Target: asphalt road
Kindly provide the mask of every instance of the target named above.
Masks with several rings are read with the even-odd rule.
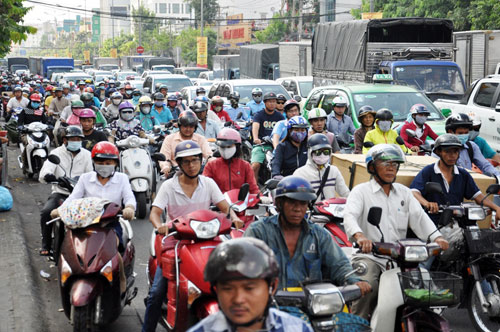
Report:
[[[19,221],[25,234],[26,243],[32,264],[31,270],[37,291],[37,296],[41,297],[39,312],[40,319],[38,332],[53,331],[71,331],[72,327],[62,310],[57,273],[54,263],[45,258],[38,255],[38,251],[41,245],[39,219],[39,212],[50,193],[50,187],[39,183],[34,179],[28,179],[22,175],[16,160],[18,150],[13,147],[9,147],[9,176],[13,194],[17,202],[22,202],[20,206],[14,206],[21,217]],[[134,220],[132,224],[134,232],[134,241],[136,252],[135,269],[137,276],[135,285],[139,291],[137,296],[132,302],[131,306],[126,307],[117,321],[107,327],[105,331],[113,332],[132,331],[140,331],[145,310],[144,302],[148,289],[148,285],[145,272],[149,255],[149,243],[151,235],[152,227],[148,219]],[[449,320],[453,331],[468,332],[473,329],[465,310],[448,309],[445,313],[445,317]],[[43,270],[51,275],[48,279],[42,278],[39,273]],[[159,327],[159,331],[164,329]]]

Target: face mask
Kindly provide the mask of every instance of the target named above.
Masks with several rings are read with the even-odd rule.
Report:
[[[231,107],[236,108],[234,109],[238,108],[239,104],[237,101],[231,101]]]
[[[182,100],[177,100],[177,106],[181,105],[182,104]]]
[[[222,158],[226,160],[227,160],[233,157],[236,152],[236,146],[231,146],[233,147],[224,148],[220,148],[219,150]]]
[[[379,121],[377,124],[379,128],[382,132],[386,132],[390,130],[391,128],[392,122],[390,121]]]
[[[253,100],[257,103],[260,103],[262,101],[262,97],[260,96],[253,96]]]
[[[472,141],[477,137],[478,137],[479,133],[479,131],[471,130],[473,131],[469,131],[469,140]]]
[[[302,142],[306,137],[307,136],[307,132],[301,132],[293,131],[290,135],[293,141],[297,142],[298,143]]]
[[[163,105],[163,101],[155,101],[155,106],[158,107],[162,107]]]
[[[32,102],[32,106],[35,110],[36,109],[40,106],[40,103],[36,102]]]
[[[469,134],[459,134],[461,135],[457,135],[458,139],[460,140],[462,144],[466,144],[466,143],[469,139]]]
[[[319,155],[321,156],[317,156],[313,155],[312,158],[313,162],[318,165],[323,165],[327,163],[330,160],[330,156],[326,156],[323,154]]]
[[[149,107],[142,107],[141,110],[143,114],[149,114],[151,110],[151,108]]]
[[[126,113],[122,112],[121,115],[121,117],[123,120],[128,122],[134,119],[134,113],[132,112],[128,112]]]
[[[76,116],[79,117],[79,115],[81,111],[81,109],[77,108],[76,109],[72,109],[72,113]]]
[[[121,99],[112,99],[112,101],[113,105],[117,106],[121,103]]]
[[[94,163],[94,167],[97,174],[102,177],[104,178],[108,178],[112,176],[113,175],[115,170],[115,166],[113,165],[99,165]]]
[[[222,110],[222,106],[217,106],[215,108],[214,106],[214,110],[217,112],[220,112]]]
[[[126,94],[130,95],[130,93],[131,95],[133,91],[131,90],[126,90]]]
[[[417,115],[416,114],[415,121],[416,123],[420,125],[422,125],[426,122],[428,117],[427,116]]]
[[[74,152],[80,150],[82,146],[82,142],[80,141],[68,141],[67,144],[67,150]]]
[[[140,96],[133,96],[133,100],[136,102],[138,102],[140,98]]]

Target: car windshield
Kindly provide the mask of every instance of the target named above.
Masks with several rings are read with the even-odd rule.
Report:
[[[117,69],[119,69],[119,66],[117,65],[113,65],[109,64],[111,65],[101,65],[100,64],[99,69],[103,70],[110,71]]]
[[[235,85],[234,88],[235,91],[239,92],[240,96],[240,104],[245,104],[252,100],[251,93],[256,86],[250,85],[239,86]],[[263,85],[258,87],[262,89],[264,95],[269,92],[273,92],[276,94],[284,94],[287,99],[291,98],[287,91],[286,91],[282,85],[278,84],[274,85]]]
[[[421,93],[419,92],[377,92],[373,93],[363,93],[353,94],[354,108],[357,112],[363,105],[369,105],[376,110],[383,108],[387,108],[392,111],[394,117],[394,121],[405,121],[408,117],[410,108],[416,104],[424,104],[430,112],[429,120],[444,120],[443,116],[437,109],[432,102]]]
[[[163,65],[165,66],[159,65],[155,65],[157,66],[153,66],[153,70],[156,71],[168,71],[172,73],[174,72],[174,69],[175,67],[171,65]]]
[[[200,73],[206,71],[206,69],[205,68],[201,68],[199,69],[188,69],[184,70],[184,75],[188,76],[190,78],[198,78]]]
[[[135,90],[136,89],[142,90],[143,85],[143,81],[137,80],[135,81],[129,81],[129,84],[133,86]]]
[[[307,97],[312,89],[313,89],[313,82],[311,81],[305,81],[303,82],[299,82],[300,91],[302,99],[303,98],[307,98]]]
[[[169,92],[173,92],[180,91],[182,88],[193,85],[191,81],[189,79],[185,78],[165,78],[163,79],[155,79],[154,83],[156,84],[154,85],[160,85],[164,84],[167,85],[168,89]]]
[[[124,80],[128,78],[126,77],[135,76],[133,77],[137,76],[137,74],[136,72],[129,71],[131,72],[118,72],[117,75],[117,80]]]
[[[91,79],[91,77],[86,75],[81,75],[83,76],[63,76],[63,79],[67,81],[67,82],[71,81],[75,83],[79,81],[85,81],[87,79]]]
[[[411,86],[419,90],[429,93],[460,94],[464,94],[464,83],[458,68],[453,66],[427,66],[429,65],[415,66],[399,66],[394,68],[394,79],[397,83]]]
[[[95,78],[95,82],[103,81],[108,79],[112,79],[112,75],[96,75]]]

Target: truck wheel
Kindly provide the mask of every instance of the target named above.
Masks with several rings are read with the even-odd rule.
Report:
[[[136,216],[138,219],[142,219],[146,217],[147,211],[147,206],[146,193],[144,192],[137,192],[139,193],[135,193],[136,201],[137,203]]]

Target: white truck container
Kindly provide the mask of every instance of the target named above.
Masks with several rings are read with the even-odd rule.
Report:
[[[312,40],[303,40],[305,41],[293,42],[279,42],[279,53],[280,75],[281,77],[298,76],[312,76],[312,57],[311,53],[312,45]]]

